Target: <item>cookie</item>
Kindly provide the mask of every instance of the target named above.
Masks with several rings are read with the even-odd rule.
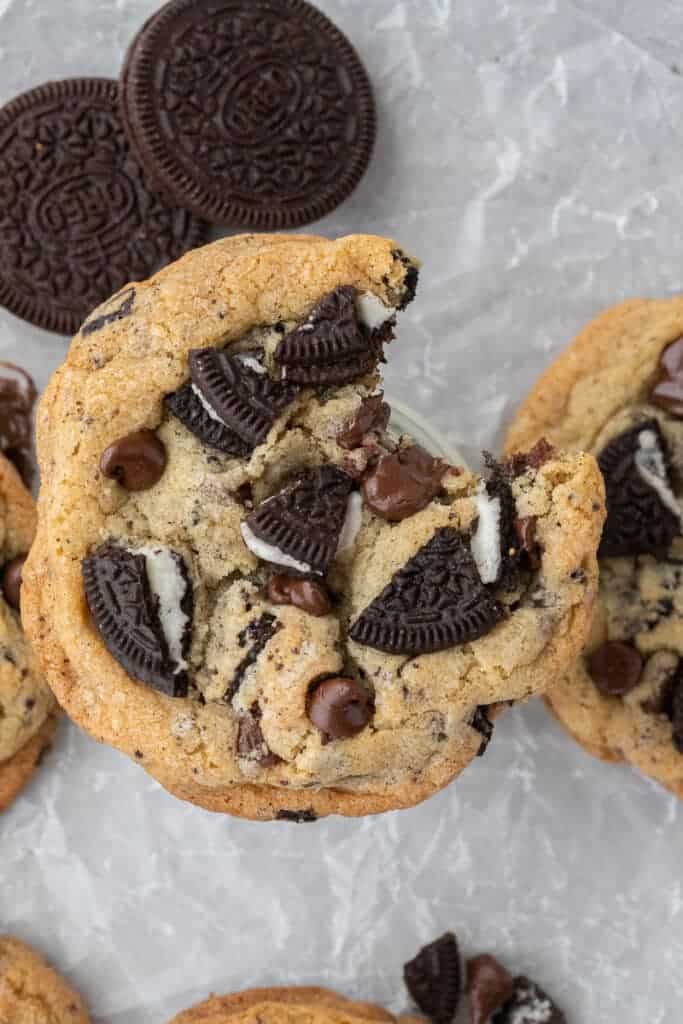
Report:
[[[30,779],[55,731],[57,718],[57,705],[44,680],[36,659],[22,631],[19,609],[24,561],[35,532],[35,511],[33,502],[13,465],[0,454],[0,777],[0,811],[5,810]]]
[[[214,223],[272,230],[300,226],[328,214],[354,191],[369,162],[375,137],[375,109],[367,74],[349,41],[320,10],[301,0],[171,0],[143,26],[128,50],[122,75],[122,110],[131,143],[156,186],[179,205]]]
[[[254,989],[223,996],[212,996],[203,1002],[176,1015],[168,1024],[256,1024],[353,1024],[357,1022],[385,1022],[389,1024],[407,1023],[410,1018],[396,1017],[374,1004],[350,1000],[327,989],[311,987],[283,987]]]
[[[513,420],[507,439],[508,449],[527,446],[541,435],[566,448],[591,450],[598,459],[606,482],[607,519],[600,547],[601,582],[590,641],[584,654],[548,692],[547,702],[567,730],[590,752],[608,761],[627,761],[683,798],[683,538],[682,534],[683,430],[683,298],[660,301],[633,300],[606,311],[587,326],[537,383]]]
[[[150,190],[141,166],[132,153],[118,113],[118,83],[106,79],[86,78],[47,83],[14,99],[0,110],[0,171],[4,185],[0,197],[0,303],[15,314],[43,328],[68,335],[76,331],[91,309],[133,279],[142,278],[206,239],[206,227],[185,210],[167,208]],[[136,291],[130,286],[83,329],[91,333],[131,313]]]
[[[88,1024],[90,1019],[82,999],[36,952],[20,941],[8,936],[0,936],[0,1024]]]
[[[58,698],[84,730],[126,752],[173,793],[208,808],[258,819],[309,822],[329,813],[360,815],[409,806],[436,792],[487,748],[497,704],[530,696],[573,657],[583,641],[596,582],[596,549],[603,518],[601,478],[593,458],[542,450],[488,472],[488,483],[461,467],[449,466],[388,430],[378,366],[389,347],[400,309],[415,294],[416,265],[389,240],[362,235],[331,241],[303,236],[241,236],[197,250],[138,286],[132,314],[77,337],[39,406],[38,444],[42,473],[39,534],[26,570],[24,618]],[[282,402],[286,365],[278,356],[283,339],[316,332],[323,309],[326,328],[312,349],[325,362],[345,332],[352,340],[359,374],[341,384],[298,381]],[[189,386],[206,410],[246,445],[236,451],[220,450],[167,400]],[[510,514],[534,524],[534,564],[526,552],[510,553]],[[263,383],[244,389],[244,367]],[[263,412],[268,430],[252,429]],[[505,566],[514,558],[515,581]],[[329,319],[336,307],[342,326]]]

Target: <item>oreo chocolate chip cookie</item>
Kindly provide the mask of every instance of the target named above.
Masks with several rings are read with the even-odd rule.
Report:
[[[155,184],[180,205],[215,223],[272,229],[292,228],[320,218],[340,204],[356,187],[369,162],[375,135],[375,112],[370,85],[363,66],[348,40],[320,11],[302,0],[172,0],[143,26],[128,51],[122,76],[122,97],[125,123],[133,146]]]
[[[349,630],[349,635],[355,642],[394,654],[414,656],[446,649],[477,639],[491,630],[504,616],[503,608],[482,583],[477,567],[463,536],[452,528],[444,527],[410,559],[372,603],[360,614]]]
[[[112,543],[91,554],[83,561],[83,577],[87,602],[95,625],[106,647],[123,668],[134,678],[149,685],[171,697],[182,697],[187,694],[188,682],[186,657],[191,636],[192,590],[183,561],[177,554],[162,547],[153,547],[131,551]]]
[[[67,335],[75,332],[91,310],[133,279],[141,279],[206,239],[204,225],[184,210],[169,208],[150,192],[148,182],[127,141],[118,112],[119,88],[114,80],[79,78],[45,84],[12,100],[0,110],[0,172],[3,184],[0,200],[0,304],[38,326]],[[132,315],[135,299],[129,289],[87,322],[84,328],[87,335],[111,322]]]

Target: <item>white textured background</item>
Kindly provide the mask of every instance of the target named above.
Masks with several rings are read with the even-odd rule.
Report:
[[[362,821],[330,820],[309,826],[253,824],[223,819],[174,801],[129,761],[64,725],[46,768],[0,823],[0,925],[40,946],[87,996],[97,1022],[156,1024],[208,993],[258,984],[327,983],[351,995],[405,1008],[400,965],[424,941],[453,926],[470,954],[487,948],[544,983],[565,1007],[570,1024],[675,1024],[683,1018],[683,821],[675,800],[625,768],[600,765],[575,747],[538,705],[512,712],[496,727],[496,741],[455,786],[415,810]],[[668,295],[679,289],[683,259],[683,0],[321,0],[320,6],[346,30],[368,65],[376,89],[380,127],[374,162],[354,197],[317,227],[329,235],[359,230],[393,235],[426,262],[418,300],[406,315],[388,375],[390,390],[417,407],[469,454],[498,442],[504,422],[536,374],[592,314],[626,295]],[[126,42],[156,5],[152,0],[0,0],[0,102],[53,76],[116,75]],[[0,311],[0,355],[28,365],[43,386],[66,345]]]

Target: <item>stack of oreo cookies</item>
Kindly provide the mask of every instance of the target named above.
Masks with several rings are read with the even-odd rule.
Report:
[[[75,333],[90,310],[133,280],[143,279],[208,238],[210,224],[255,229],[294,228],[327,215],[355,189],[369,162],[375,134],[375,110],[368,76],[350,42],[320,11],[302,0],[171,0],[143,25],[128,50],[120,80],[77,78],[46,83],[16,98],[0,110],[0,242],[0,304],[39,327],[65,334]]]

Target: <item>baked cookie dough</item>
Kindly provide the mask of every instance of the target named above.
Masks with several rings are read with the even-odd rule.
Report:
[[[198,249],[145,283],[132,285],[87,320],[40,403],[37,444],[42,473],[38,537],[27,566],[24,599],[25,623],[60,702],[88,733],[126,752],[173,793],[207,808],[257,819],[308,821],[330,813],[361,815],[412,805],[444,786],[483,750],[492,730],[490,706],[534,695],[575,656],[584,640],[597,579],[595,553],[603,518],[602,483],[593,458],[543,448],[490,470],[488,482],[390,433],[378,366],[393,336],[396,317],[415,294],[418,266],[390,240],[372,237],[241,236]]]
[[[541,435],[566,448],[591,450],[598,458],[606,480],[608,515],[599,553],[601,581],[590,641],[584,653],[548,693],[547,702],[565,727],[588,751],[608,761],[627,761],[683,798],[683,548],[681,499],[683,486],[683,298],[660,301],[629,301],[605,312],[587,326],[539,380],[512,422],[506,443],[509,450],[531,444]]]
[[[89,1017],[81,998],[37,953],[19,940],[6,936],[0,936],[0,1024],[88,1024]]]
[[[411,1024],[420,1019],[406,1016],[396,1017],[378,1006],[369,1003],[353,1001],[327,989],[312,987],[275,987],[248,990],[224,996],[212,996],[205,1001],[175,1016],[169,1024],[255,1024],[336,1024],[355,1024],[359,1022],[386,1022],[390,1024]]]
[[[19,615],[19,599],[22,565],[34,535],[36,518],[34,504],[16,469],[4,456],[0,456],[0,811],[4,811],[31,777],[45,749],[49,745],[56,726],[56,703],[42,676],[38,663],[23,633]]]

